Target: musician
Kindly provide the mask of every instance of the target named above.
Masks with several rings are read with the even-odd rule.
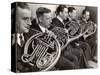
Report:
[[[90,45],[91,49],[90,59],[95,61],[97,61],[97,59],[95,60],[95,57],[97,57],[96,53],[97,55],[97,44],[96,39],[97,41],[96,36],[96,31],[93,32],[91,32],[88,36],[84,35],[83,38],[84,36],[85,42],[86,42]],[[90,18],[90,14],[91,16],[90,12],[91,11],[89,11],[85,9],[86,10],[83,10],[81,19],[81,23],[85,23],[81,25],[87,25],[88,22],[91,21]],[[95,26],[96,28],[96,24],[94,24]],[[93,22],[94,21],[92,21],[92,22]]]
[[[80,63],[80,68],[84,68],[91,67],[88,65],[88,60],[91,60],[89,59],[90,57],[90,52],[91,50],[89,44],[81,40],[82,41],[80,41],[76,39],[76,40],[71,43],[70,43],[73,48],[72,53],[78,56],[78,58],[81,58],[78,60],[82,60],[78,63]],[[73,7],[68,7],[68,12],[69,16],[67,21],[69,22],[73,21],[76,22],[80,25],[81,25],[79,22],[79,20],[76,20],[76,15],[77,13],[75,8]],[[79,26],[84,30],[85,33],[85,29],[82,28],[85,28],[87,26]],[[82,37],[79,37],[79,39],[82,39]],[[81,56],[82,57],[79,56],[80,54]],[[70,25],[69,28],[71,27]],[[87,61],[85,61],[86,59]],[[69,20],[70,21],[68,21],[68,20]],[[68,27],[68,26],[67,25],[67,27]],[[77,28],[78,28],[78,27],[77,26]],[[77,31],[77,30],[76,29],[76,31]],[[82,33],[83,33],[83,32],[82,31]],[[83,52],[84,52],[84,53],[83,54]],[[85,56],[85,57],[84,58],[84,56]]]
[[[83,59],[84,61],[83,56],[83,49],[78,45],[80,45],[77,41],[78,38],[81,38],[79,37],[77,38],[76,39],[75,34],[76,36],[79,35],[80,35],[80,29],[79,24],[77,19],[76,20],[76,15],[77,13],[75,8],[73,7],[68,7],[68,16],[67,20],[64,20],[65,24],[66,22],[66,27],[68,30],[72,27],[70,23],[72,23],[72,24],[77,26],[75,26],[75,28],[71,30],[74,32],[74,34],[70,36],[74,36],[74,37],[75,41],[74,39],[71,43],[68,44],[67,48],[69,48],[68,50],[71,50],[72,54],[78,57],[78,62],[79,68],[82,68],[84,66],[81,64],[85,64],[84,63]],[[84,42],[83,45],[85,44]],[[65,54],[67,53],[66,51]],[[76,24],[78,24],[78,25],[76,25]],[[69,47],[69,46],[70,46],[71,47]],[[87,46],[86,45],[86,47],[87,47]],[[73,31],[73,30],[74,30],[74,31]]]
[[[16,15],[15,16],[17,17],[12,17],[13,21],[12,19],[12,26],[17,28],[15,30],[14,31],[12,27],[12,49],[17,51],[12,51],[17,53],[15,55],[14,54],[15,58],[11,57],[14,59],[16,59],[15,62],[16,62],[14,66],[15,66],[15,71],[18,72],[25,72],[32,71],[32,67],[28,65],[23,63],[21,59],[21,57],[24,52],[24,48],[25,42],[28,40],[25,38],[30,38],[26,35],[27,33],[30,34],[29,31],[29,29],[31,25],[31,20],[32,14],[31,16],[31,11],[27,3],[23,3],[19,2],[15,3],[15,8],[12,8],[12,16]],[[15,12],[17,13],[14,13]]]
[[[33,28],[35,29],[33,29],[31,28],[32,22],[31,24],[32,19],[30,18],[32,18],[31,11],[27,3],[21,3],[19,2],[15,4],[17,5],[16,8],[16,32],[11,35],[15,37],[15,39],[13,38],[11,38],[15,40],[13,41],[12,42],[12,43],[15,49],[16,47],[17,49],[17,56],[16,54],[17,61],[18,62],[14,63],[18,65],[15,65],[17,69],[15,70],[18,72],[30,72],[35,71],[33,67],[27,63],[24,63],[21,58],[24,52],[24,48],[25,44],[30,37],[35,34],[39,32],[44,32],[45,34],[45,30],[47,32],[49,36],[54,36],[54,33],[48,30],[49,26],[51,22],[51,18],[50,14],[51,16],[51,11],[49,9],[43,8],[39,7],[41,8],[38,8],[36,12],[37,16],[39,22],[37,26],[36,23]],[[17,39],[17,40],[15,43],[14,41]],[[41,14],[42,12],[42,16]]]
[[[59,5],[57,8],[55,14],[56,12],[56,17],[52,19],[52,24],[55,26],[64,28],[65,26],[64,27],[64,22],[63,21],[67,19],[68,15],[68,8],[64,5]]]
[[[67,21],[77,20],[76,19],[76,15],[77,13],[75,8],[73,7],[68,7],[68,16]]]
[[[35,24],[33,28],[37,29],[38,31],[45,32],[47,29],[47,33],[48,31],[50,36],[55,36],[53,32],[49,30],[51,30],[51,29],[55,27],[52,25],[51,24],[52,20],[51,15],[52,17],[51,12],[51,10],[43,7],[41,7],[37,9],[36,12],[37,17],[38,21],[38,23],[36,26]],[[57,63],[56,68],[58,69],[59,66],[59,69],[67,69],[65,68],[69,69],[68,68],[66,65],[73,67],[74,67],[73,63],[70,64],[70,62],[68,60],[61,56]],[[60,65],[59,63],[60,61]]]
[[[66,21],[68,23],[72,22],[73,21],[77,23],[78,25],[78,20],[76,20],[76,15],[77,13],[75,8],[73,7],[68,7],[68,17]],[[77,46],[79,45],[74,42],[76,41],[74,41],[71,43],[70,44],[72,47],[73,48],[72,53],[78,57],[79,59],[82,54],[82,49]],[[68,29],[72,26],[69,26],[69,24],[66,24],[66,26]],[[78,26],[76,32],[77,33],[79,29],[78,30]]]
[[[60,65],[63,65],[63,63],[65,63],[65,61],[62,60],[61,58],[58,62],[57,67],[59,68],[60,67],[62,70],[65,67],[65,69],[73,69],[73,67],[72,67],[74,63],[75,66],[74,68],[79,68],[79,66],[78,66],[78,58],[77,58],[78,57],[72,54],[71,50],[72,49],[71,46],[68,47],[62,52],[61,57],[63,57],[64,59],[67,60],[67,62],[69,62],[70,66],[66,63],[66,66],[60,67]],[[67,34],[68,30],[65,28],[64,20],[66,20],[68,16],[68,8],[65,5],[59,5],[58,8],[56,9],[56,14],[57,16],[56,17],[52,19],[52,23],[55,27],[60,27],[63,28]],[[66,50],[68,51],[66,52]],[[69,50],[69,49],[71,49]],[[61,61],[62,60],[62,61]],[[71,64],[72,64],[72,65]],[[68,66],[69,66],[69,67]],[[68,68],[67,68],[68,67]]]

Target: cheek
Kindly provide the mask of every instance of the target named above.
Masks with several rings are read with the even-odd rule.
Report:
[[[23,29],[25,28],[26,24],[24,21],[20,21],[20,28]]]
[[[87,15],[86,17],[87,21],[89,18]]]
[[[65,18],[67,15],[65,12],[64,14]]]
[[[64,19],[68,18],[67,17],[66,13],[64,16],[63,14]]]
[[[44,23],[47,24],[50,22],[47,20],[45,20]]]
[[[76,15],[72,14],[74,15],[72,16],[75,20]]]
[[[73,14],[73,17],[75,17],[75,14]]]
[[[65,19],[68,15],[66,14],[64,14]]]
[[[88,16],[88,18],[89,20],[90,16]]]

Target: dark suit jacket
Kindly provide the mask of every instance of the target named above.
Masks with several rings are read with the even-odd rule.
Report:
[[[55,18],[52,19],[52,23],[55,27],[59,27],[64,28],[64,25],[59,19],[55,17]]]
[[[23,55],[24,51],[24,47],[27,40],[33,35],[37,33],[37,32],[38,31],[40,31],[41,33],[41,31],[38,25],[35,24],[33,28],[37,31],[35,31],[32,29],[31,31],[30,29],[28,33],[25,33],[23,34],[25,43],[24,43],[23,47],[19,46],[17,43],[16,39],[17,38],[13,39],[15,37],[12,37],[12,40],[15,40],[15,42],[12,46],[11,49],[12,47],[12,54],[11,52],[12,56],[12,62],[11,60],[12,64],[12,71],[13,71],[17,72],[15,71],[20,72],[28,72],[33,71],[33,68],[29,65],[25,63],[22,62],[21,57]],[[16,33],[15,32],[15,34],[16,34]],[[16,35],[15,36],[16,38]],[[16,58],[16,59],[15,60],[15,58]]]
[[[21,72],[30,72],[34,71],[32,66],[28,65],[30,64],[24,63],[22,62],[21,57],[22,56],[24,52],[24,48],[25,44],[23,46],[24,47],[19,46],[16,42],[16,45],[17,57],[16,56],[17,60],[17,64],[16,62],[17,66],[17,70]],[[25,42],[26,43],[29,38],[33,35],[37,33],[42,32],[38,24],[34,24],[32,28],[31,26],[32,30],[31,28],[28,33],[24,33],[24,35],[23,33]],[[50,30],[52,27],[51,25]],[[36,71],[36,70],[35,69],[35,71]]]
[[[24,50],[25,44],[30,37],[35,34],[33,31],[29,31],[29,32],[24,34],[24,38],[25,42],[23,46],[24,47],[19,46],[16,42],[16,45],[17,57],[16,56],[17,60],[17,64],[16,62],[17,66],[17,71],[24,72],[32,72],[32,70],[33,68],[29,65],[27,63],[23,63],[23,60],[22,62],[21,58],[24,53]]]
[[[76,64],[77,63],[77,57],[72,54],[71,50],[67,50],[67,46],[66,49],[62,52],[61,56],[58,62],[56,65],[57,68],[59,68],[59,69],[65,69],[66,70],[66,69],[73,69],[73,68],[77,68],[79,66]],[[52,19],[52,23],[55,27],[61,27],[61,28],[65,28],[65,25],[58,18],[54,18]],[[73,47],[70,45],[71,48]],[[74,65],[72,65],[73,63]],[[73,49],[75,49],[73,48]],[[67,50],[67,51],[66,50]]]

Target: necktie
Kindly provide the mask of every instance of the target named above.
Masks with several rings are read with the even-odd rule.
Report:
[[[24,44],[24,40],[22,35],[19,36],[20,40],[20,44],[22,48]]]

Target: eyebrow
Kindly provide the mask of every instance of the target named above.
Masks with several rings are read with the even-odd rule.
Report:
[[[23,17],[22,19],[26,20],[27,19],[31,19],[32,21],[32,17]]]

